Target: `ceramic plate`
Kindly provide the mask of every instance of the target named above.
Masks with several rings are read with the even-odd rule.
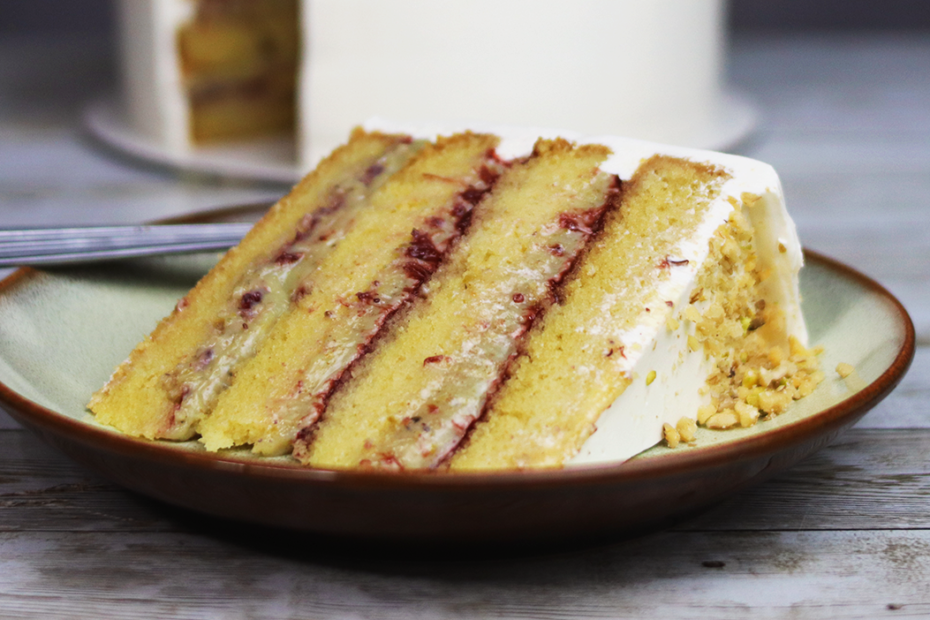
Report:
[[[902,305],[876,282],[830,259],[809,251],[801,280],[804,307],[812,342],[826,347],[821,361],[828,378],[811,394],[776,419],[747,429],[719,432],[700,430],[695,447],[654,448],[623,464],[577,467],[557,471],[489,474],[343,472],[303,469],[287,458],[255,458],[247,452],[205,453],[196,442],[177,443],[136,440],[97,424],[84,406],[93,392],[103,385],[116,365],[217,259],[216,254],[141,259],[79,268],[19,271],[0,284],[0,403],[16,419],[80,463],[126,487],[171,503],[216,516],[319,533],[392,540],[523,540],[623,532],[697,510],[776,473],[827,444],[897,386],[914,356],[914,328]],[[211,220],[248,219],[254,212],[235,210],[212,214]],[[840,361],[854,365],[856,372],[844,380],[833,370]]]

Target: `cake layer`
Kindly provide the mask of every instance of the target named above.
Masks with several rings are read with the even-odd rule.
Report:
[[[373,195],[371,207],[359,216],[355,226],[317,270],[314,286],[301,296],[294,311],[279,323],[258,355],[241,369],[232,388],[222,396],[213,414],[200,426],[203,441],[209,450],[251,443],[257,453],[274,454],[288,451],[299,430],[311,427],[325,408],[330,395],[346,371],[365,351],[389,317],[412,300],[422,283],[433,273],[470,221],[472,210],[497,177],[497,163],[492,154],[498,140],[491,136],[461,134],[427,147]]]
[[[514,363],[509,381],[503,385],[491,408],[451,464],[452,469],[537,467],[558,465],[575,455],[594,430],[599,416],[618,398],[634,378],[623,367],[631,345],[624,336],[643,321],[643,314],[663,316],[670,310],[664,299],[656,298],[661,282],[689,262],[680,258],[682,241],[692,238],[728,175],[714,167],[671,158],[655,157],[641,165],[630,182],[624,185],[622,209],[607,215],[602,235],[592,245],[579,269],[563,288],[563,301],[534,326],[524,353]]]
[[[295,116],[292,93],[286,84],[279,88],[272,79],[258,79],[245,83],[225,84],[218,88],[212,85],[210,91],[201,90],[190,92],[190,136],[195,143],[201,144],[218,141],[287,133],[293,129]]]
[[[196,5],[193,18],[180,27],[177,34],[177,49],[184,73],[194,81],[220,79],[243,79],[266,73],[270,67],[289,66],[296,69],[300,44],[298,0],[185,0]]]
[[[319,467],[350,467],[364,465],[397,468],[435,468],[454,450],[502,380],[510,361],[517,353],[528,328],[553,305],[555,287],[572,266],[616,195],[614,177],[597,170],[610,151],[598,146],[574,147],[565,141],[539,142],[528,161],[517,163],[502,176],[492,195],[479,206],[470,232],[429,285],[424,299],[397,325],[338,392],[324,414],[316,432],[302,432],[294,453],[302,461]]]
[[[180,27],[177,34],[178,57],[188,99],[190,135],[194,143],[201,143],[279,133],[294,133],[296,110],[295,99],[299,50],[298,5],[296,0],[198,0],[192,19]]]
[[[370,195],[423,146],[400,136],[356,132],[348,145],[337,150],[272,209],[255,228],[210,271],[115,372],[109,383],[95,395],[89,406],[100,420],[130,434],[151,438],[185,439],[192,435],[201,416],[233,378],[236,368],[254,354],[269,326],[289,308],[293,284],[316,269],[318,264],[338,247],[338,239],[354,226],[358,213],[366,210]]]

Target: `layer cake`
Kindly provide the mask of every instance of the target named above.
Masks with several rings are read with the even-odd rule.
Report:
[[[169,154],[181,158],[200,148],[214,149],[219,141],[232,150],[249,143],[307,170],[344,140],[357,121],[379,113],[393,118],[456,122],[500,122],[603,131],[649,139],[703,145],[732,139],[732,130],[750,119],[722,93],[725,10],[723,0],[574,0],[442,0],[121,0],[117,3],[121,37],[123,98],[132,130]],[[261,132],[296,136],[296,155],[273,140],[249,142]],[[603,79],[608,71],[619,79]]]
[[[458,470],[511,469],[622,461],[664,439],[671,445],[690,440],[695,422],[718,429],[752,425],[810,392],[821,378],[800,311],[797,275],[803,261],[794,227],[785,210],[777,175],[769,166],[752,160],[613,137],[594,138],[528,129],[489,128],[437,138],[435,130],[370,122],[277,205],[239,246],[230,252],[131,355],[89,405],[100,421],[133,435],[154,439],[198,439],[211,451],[247,445],[261,455],[289,454],[311,467]]]

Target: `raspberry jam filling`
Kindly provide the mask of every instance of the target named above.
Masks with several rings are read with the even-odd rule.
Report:
[[[399,143],[354,177],[343,181],[331,189],[323,205],[302,219],[290,240],[251,269],[241,278],[228,302],[215,321],[211,334],[192,357],[163,377],[163,382],[175,405],[169,424],[162,434],[164,438],[184,439],[190,436],[197,421],[212,409],[220,395],[232,382],[236,368],[253,356],[278,319],[301,297],[313,289],[312,275],[317,266],[351,226],[358,214],[367,207],[369,197],[379,186],[404,165],[419,148],[418,144]]]
[[[496,161],[492,160],[481,168],[477,179],[448,204],[427,216],[411,232],[410,240],[398,249],[396,258],[384,268],[366,290],[343,302],[349,311],[333,323],[326,337],[326,349],[323,355],[317,356],[289,395],[272,403],[270,411],[276,422],[277,438],[265,438],[254,446],[254,451],[263,454],[279,454],[287,451],[295,439],[299,442],[295,449],[299,452],[310,439],[331,395],[353,363],[367,353],[385,322],[415,297],[425,281],[429,279],[468,226],[473,209],[491,189],[499,174]]]
[[[391,469],[433,469],[441,465],[463,440],[475,421],[479,419],[507,371],[508,364],[518,355],[523,337],[535,321],[555,301],[559,285],[572,268],[588,241],[597,230],[607,209],[613,207],[616,190],[612,189],[603,205],[584,210],[561,214],[557,220],[542,228],[542,241],[533,244],[518,266],[504,270],[493,288],[474,295],[467,315],[472,317],[467,336],[452,355],[432,356],[424,359],[424,367],[441,367],[435,378],[427,383],[410,410],[402,415],[400,422],[379,445],[366,445],[373,457],[362,461],[360,465]],[[560,252],[553,252],[551,247],[560,247]]]

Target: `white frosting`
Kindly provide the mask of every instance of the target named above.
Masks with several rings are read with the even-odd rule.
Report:
[[[300,79],[303,165],[306,170],[337,146],[360,120],[376,114],[407,122],[492,123],[569,127],[588,133],[601,132],[672,142],[693,134],[693,128],[711,125],[720,105],[724,40],[723,3],[719,0],[446,0],[306,0],[303,12],[306,58]]]
[[[767,283],[769,296],[785,313],[788,332],[807,344],[807,332],[801,312],[798,274],[804,260],[795,226],[786,210],[780,181],[773,167],[753,159],[611,136],[587,137],[571,132],[548,129],[473,125],[467,127],[409,126],[374,118],[364,124],[365,129],[402,133],[429,139],[467,129],[495,134],[503,138],[497,153],[506,159],[528,155],[538,137],[562,137],[580,143],[605,144],[614,152],[600,167],[624,180],[630,179],[642,161],[657,153],[722,166],[731,176],[707,210],[705,219],[693,237],[682,240],[673,258],[689,260],[687,265],[676,266],[656,289],[654,299],[640,315],[633,330],[614,335],[625,347],[624,373],[633,378],[631,385],[598,419],[597,428],[570,464],[587,464],[623,461],[661,441],[663,423],[674,425],[683,416],[695,417],[698,407],[707,400],[698,393],[712,369],[703,352],[691,352],[686,339],[695,327],[687,323],[673,332],[665,324],[670,315],[677,316],[688,303],[698,273],[707,258],[711,236],[729,217],[742,196],[746,192],[762,198],[752,208],[744,210],[753,226],[759,266],[773,269]],[[656,371],[655,381],[646,386],[648,372]],[[674,301],[670,309],[664,301]]]
[[[303,47],[298,99],[300,170],[307,170],[340,143],[358,121],[376,114],[414,121],[468,121],[568,126],[587,132],[601,131],[667,142],[695,136],[716,125],[720,114],[725,36],[722,0],[419,0],[300,0]],[[187,111],[178,69],[176,36],[178,27],[189,18],[197,3],[192,0],[119,0],[125,97],[133,128],[175,154],[189,151]]]
[[[189,109],[177,52],[177,35],[179,27],[192,18],[195,4],[189,0],[122,0],[117,4],[120,29],[121,70],[125,111],[129,124],[135,132],[162,146],[171,153],[184,154],[190,150]]]

